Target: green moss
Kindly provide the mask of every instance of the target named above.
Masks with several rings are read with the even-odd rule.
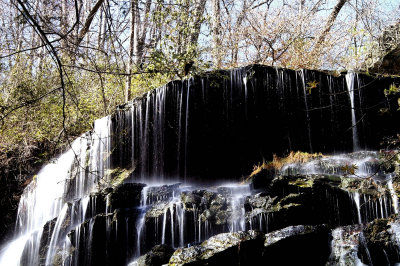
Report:
[[[289,203],[291,204],[287,204],[283,206],[282,205],[282,209],[289,209],[289,208],[301,206],[301,204],[295,203]]]
[[[366,228],[365,229],[365,233],[369,243],[370,242],[376,244],[381,244],[385,246],[388,243],[390,243],[390,234],[387,230],[391,227],[388,225],[389,221],[389,219],[377,219],[372,222],[372,223],[368,224]]]
[[[299,179],[301,178],[294,180],[288,182],[289,185],[292,185],[297,186],[303,188],[310,188],[312,187],[314,183],[312,179]]]
[[[116,187],[121,184],[131,175],[133,171],[132,169],[127,169],[118,167],[110,170],[106,173],[106,177],[107,183],[113,187]]]

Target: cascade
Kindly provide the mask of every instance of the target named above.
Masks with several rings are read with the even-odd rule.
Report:
[[[354,226],[349,226],[345,227],[340,227],[333,230],[332,235],[332,249],[331,247],[332,252],[329,259],[330,265],[346,265],[350,263],[353,265],[361,266],[364,265],[358,257],[357,255],[358,251],[358,247],[361,228]]]
[[[271,160],[273,154],[282,155],[292,150],[329,153],[358,150],[362,145],[377,150],[379,137],[399,130],[399,124],[393,123],[383,126],[373,112],[384,106],[393,106],[389,99],[380,96],[368,98],[375,93],[367,78],[357,74],[357,93],[355,93],[355,73],[337,77],[317,71],[295,71],[254,65],[229,71],[221,71],[183,81],[174,81],[126,104],[118,106],[113,114],[95,121],[93,129],[70,143],[70,149],[43,168],[26,188],[19,203],[15,239],[0,250],[0,265],[51,265],[57,261],[65,265],[129,265],[157,245],[164,244],[174,248],[196,245],[217,234],[251,230],[257,230],[266,233],[281,229],[286,226],[305,224],[327,224],[334,227],[368,223],[378,218],[386,218],[399,212],[394,173],[380,167],[381,160],[379,152],[359,151],[348,154],[318,157],[302,163],[287,163],[275,173],[279,178],[265,185],[260,192],[248,185],[225,185],[251,172],[252,167],[264,159]],[[356,245],[345,243],[343,237],[350,232],[345,227],[332,231],[332,260],[340,261],[346,245],[352,249],[346,254],[358,262]],[[363,108],[363,119],[357,124],[356,115],[358,106]],[[361,185],[380,189],[378,194],[363,190]],[[308,91],[308,82],[314,82],[318,87]],[[376,125],[379,130],[368,130],[370,124]],[[316,209],[322,215],[313,221]],[[382,85],[390,84],[390,80],[383,80]]]
[[[83,222],[89,198],[80,200],[71,207],[68,202],[73,199],[80,199],[93,190],[97,182],[108,169],[109,165],[107,157],[110,151],[109,138],[109,117],[105,117],[96,121],[92,135],[86,134],[80,137],[73,142],[70,149],[52,162],[45,166],[28,186],[21,197],[18,209],[17,226],[18,237],[14,244],[7,247],[0,253],[0,265],[19,265],[20,261],[25,265],[39,265],[39,259],[38,254],[44,226],[53,219],[57,218],[52,235],[50,237],[50,246],[57,245],[60,238],[60,226],[67,215],[72,223],[79,224]],[[52,260],[54,250],[49,250],[46,261]],[[88,166],[84,165],[88,161]]]

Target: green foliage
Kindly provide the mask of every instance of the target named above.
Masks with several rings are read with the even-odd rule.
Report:
[[[391,84],[389,88],[384,90],[385,95],[388,96],[388,95],[392,95],[396,94],[400,92],[400,87],[395,85],[396,84]]]
[[[316,88],[317,88],[318,84],[319,86],[319,81],[318,83],[315,79],[314,81],[307,82],[307,88],[306,86],[308,94],[311,94],[312,90]]]
[[[395,84],[391,84],[389,88],[384,90],[384,92],[386,96],[393,95],[398,95],[400,92],[400,86],[396,86]],[[400,97],[398,97],[397,100],[398,106],[399,106],[397,110],[400,111]]]
[[[149,63],[146,70],[157,72],[160,71],[166,75],[167,79],[173,79],[177,77],[181,78],[185,77],[183,71],[187,63],[193,61],[195,66],[192,70],[192,73],[208,69],[209,67],[208,63],[203,61],[201,55],[203,52],[200,48],[196,37],[200,34],[197,25],[201,25],[205,20],[203,16],[196,13],[196,5],[192,4],[190,0],[179,0],[173,5],[167,5],[153,13],[152,18],[153,23],[160,27],[164,27],[165,32],[157,46],[150,53]]]
[[[100,76],[96,73],[64,68],[65,90],[65,102],[61,88],[59,73],[52,60],[43,57],[38,68],[30,58],[20,55],[18,61],[2,74],[5,78],[1,80],[0,87],[0,152],[12,151],[22,143],[31,150],[38,150],[36,162],[41,163],[53,155],[52,153],[62,148],[68,139],[73,138],[90,129],[94,120],[110,112],[116,104],[123,101],[123,82],[118,76],[105,74]],[[97,62],[99,68],[104,67]],[[65,58],[65,64],[70,63]],[[50,153],[43,153],[47,149]]]
[[[356,171],[358,168],[359,167],[355,164],[351,164],[353,165],[345,165],[341,167],[341,169],[344,173],[344,176],[349,175],[355,175]]]

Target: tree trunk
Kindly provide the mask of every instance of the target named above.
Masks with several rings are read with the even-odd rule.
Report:
[[[143,64],[143,57],[145,53],[145,47],[146,37],[149,31],[148,31],[150,27],[149,28],[150,22],[151,10],[152,0],[147,0],[146,2],[144,14],[143,13],[144,17],[141,29],[140,46],[139,57],[140,59],[139,66],[142,62]]]
[[[85,12],[85,16],[88,17],[90,13],[91,7],[91,0],[86,0]],[[90,42],[90,36],[88,33],[86,36],[86,45],[89,46]],[[87,55],[89,55],[88,52],[89,54],[89,49],[87,49]]]
[[[103,23],[104,17],[103,19],[104,13],[102,9],[100,12],[100,13],[98,29],[97,47],[99,50],[103,50],[105,48],[103,47],[102,46],[102,39],[103,35],[102,33],[103,27]]]
[[[196,7],[195,17],[194,28],[190,37],[190,44],[195,45],[197,45],[198,40],[202,23],[203,16],[205,8],[205,6],[207,1],[205,0],[199,0]],[[217,1],[219,0],[214,0]]]
[[[319,53],[319,51],[327,35],[331,29],[340,11],[344,5],[347,1],[348,0],[338,0],[338,1],[332,12],[329,17],[325,25],[323,30],[319,35],[315,44],[315,45],[314,49],[315,53]]]
[[[213,0],[213,16],[212,27],[213,45],[213,49],[212,56],[213,54],[214,67],[219,69],[220,67],[221,69],[221,53],[219,52],[221,48],[221,41],[220,30],[221,26],[220,19],[220,1],[218,0]]]
[[[132,67],[134,59],[135,45],[135,40],[137,28],[136,22],[137,12],[136,13],[137,4],[138,0],[131,0],[130,15],[130,27],[129,48],[129,56],[127,66],[127,72],[128,76],[126,77],[125,92],[125,99],[126,103],[131,97],[131,81]]]
[[[236,21],[234,28],[240,28],[243,21],[247,12],[247,2],[248,1],[244,0],[243,1],[242,9]],[[238,42],[236,35],[235,38],[235,42],[233,46],[232,53],[232,62],[233,66],[237,66],[239,49],[239,40]]]
[[[67,12],[67,0],[61,0],[61,8],[60,25],[60,29],[62,37],[61,43],[61,47],[64,54],[67,54],[68,45],[67,36],[68,21]]]
[[[143,49],[143,44],[141,43],[140,32],[141,24],[140,15],[139,2],[140,1],[136,0],[131,1],[131,2],[133,6],[131,12],[134,12],[130,15],[134,16],[134,23],[133,27],[134,39],[134,55],[133,53],[134,59],[133,63],[134,62],[136,66],[139,66],[141,62]]]
[[[97,2],[90,12],[84,24],[82,29],[80,31],[75,45],[78,47],[85,36],[88,32],[95,15],[102,5],[104,1],[105,0],[98,0]]]

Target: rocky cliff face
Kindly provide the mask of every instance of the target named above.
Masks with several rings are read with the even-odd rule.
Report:
[[[371,54],[369,58],[366,63],[367,67],[371,72],[376,73],[387,74],[400,75],[400,22],[398,22],[383,30],[382,34],[378,39],[378,43],[371,50]]]
[[[296,262],[312,265],[353,265],[360,262],[369,265],[393,264],[400,261],[399,248],[398,196],[400,192],[398,151],[386,152],[360,152],[338,156],[320,156],[307,162],[285,164],[272,175],[270,169],[264,169],[254,176],[249,184],[206,187],[190,186],[183,184],[145,186],[139,183],[126,183],[90,194],[85,212],[81,201],[74,201],[67,204],[63,214],[47,223],[41,236],[39,252],[41,264],[49,263],[49,256],[53,265],[125,265],[135,258],[129,265],[220,265],[225,262],[231,265],[283,265]],[[29,265],[29,250],[26,246],[22,258],[22,265]],[[85,213],[84,222],[77,225],[73,223],[79,213]],[[266,180],[261,186],[259,179]],[[349,164],[355,169],[349,171]]]
[[[378,149],[383,136],[395,136],[400,128],[394,121],[400,120],[397,99],[394,95],[388,97],[384,95],[384,88],[389,88],[391,84],[400,84],[400,80],[391,78],[380,78],[354,73],[338,76],[333,76],[322,72],[306,70],[297,71],[254,65],[229,71],[211,72],[202,77],[195,77],[188,80],[172,82],[161,88],[118,108],[111,118],[111,145],[114,149],[111,160],[111,167],[134,168],[133,176],[134,180],[187,179],[192,181],[235,180],[242,175],[247,175],[254,165],[264,160],[272,159],[272,154],[283,155],[291,151],[320,152],[327,153],[348,152],[354,149]]]
[[[71,149],[43,168],[25,190],[19,203],[15,238],[0,251],[0,265],[125,265],[133,260],[137,263],[206,264],[218,263],[224,258],[233,264],[270,259],[277,262],[281,251],[296,245],[318,243],[321,256],[309,258],[300,248],[297,257],[317,263],[342,261],[341,253],[355,261],[380,261],[384,241],[374,235],[391,227],[398,210],[398,166],[394,163],[398,152],[359,152],[335,156],[312,156],[306,160],[285,163],[275,168],[265,167],[252,177],[251,183],[237,184],[242,175],[248,175],[254,165],[277,154],[283,154],[293,149],[331,153],[379,147],[381,138],[399,132],[397,99],[385,97],[383,89],[398,81],[394,79],[377,79],[352,73],[338,77],[315,71],[292,71],[255,65],[230,71],[215,72],[181,82],[173,82],[117,109],[115,113],[96,121],[93,131],[84,134],[71,144]],[[387,221],[386,226],[363,228],[378,219]],[[394,241],[392,246],[384,246],[394,255]],[[293,257],[282,257],[289,262]]]

